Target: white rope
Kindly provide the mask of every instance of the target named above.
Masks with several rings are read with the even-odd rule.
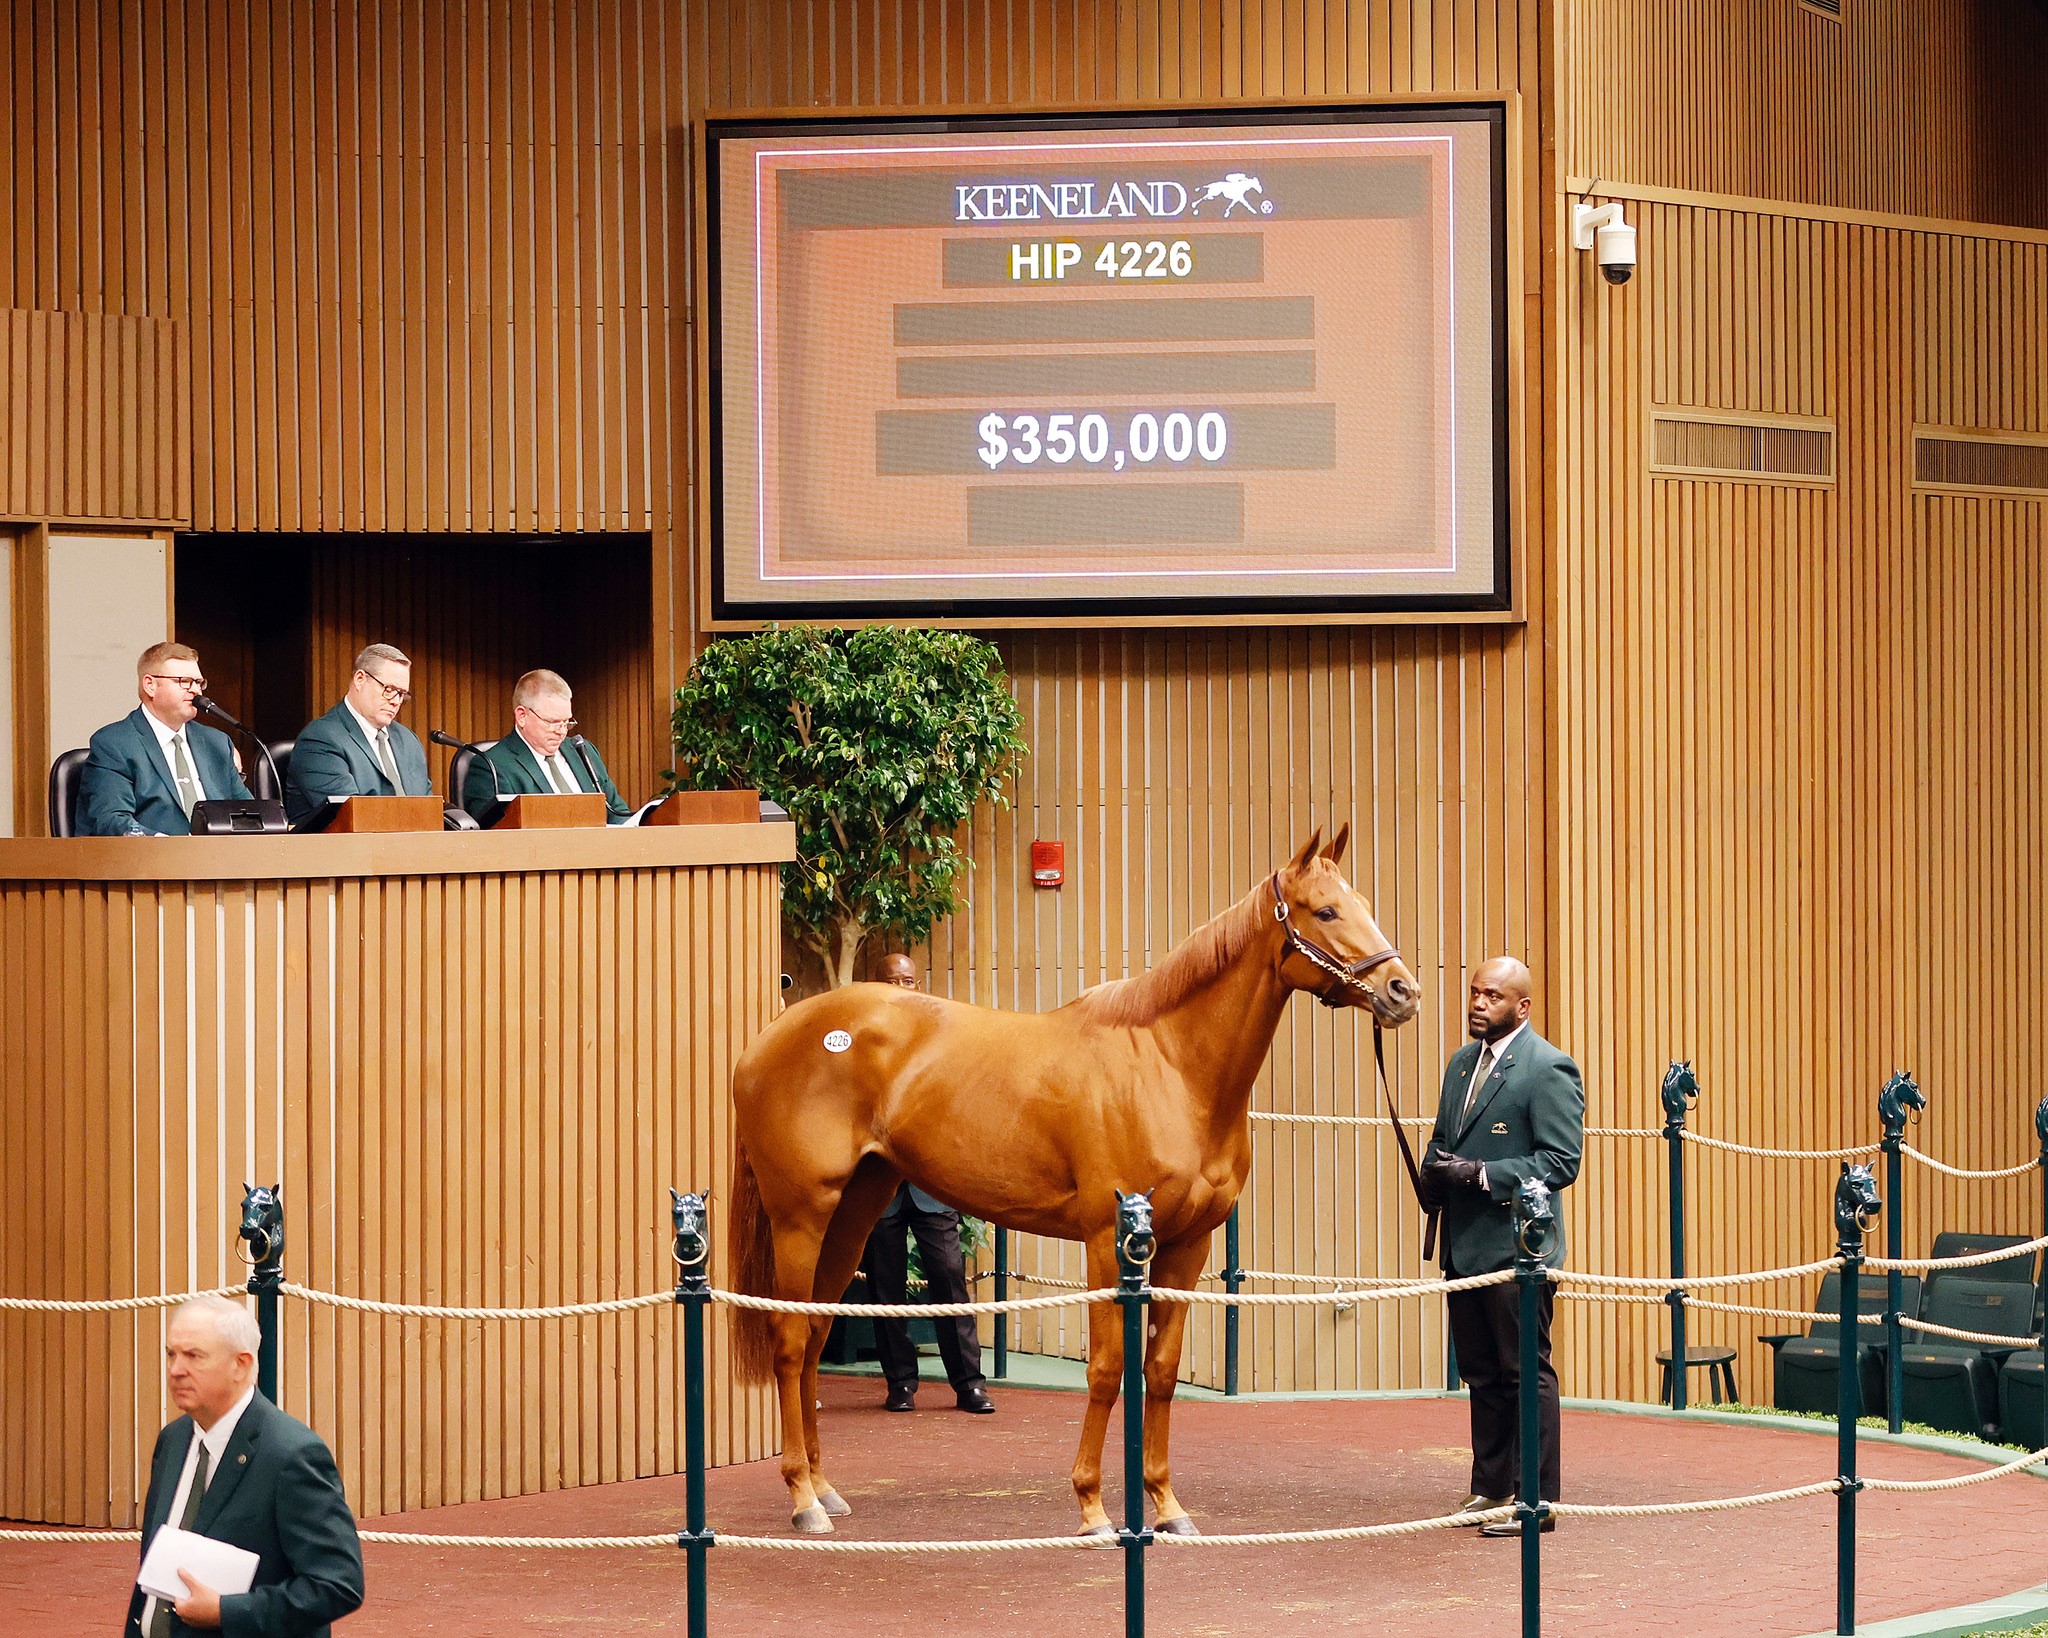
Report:
[[[446,1548],[584,1549],[640,1549],[664,1547],[674,1551],[679,1543],[677,1533],[631,1536],[570,1537],[445,1535],[407,1532],[361,1530],[358,1538],[365,1543]]]
[[[1964,1256],[1940,1259],[1893,1259],[1871,1256],[1864,1260],[1865,1269],[1872,1271],[1896,1270],[1906,1273],[1975,1267],[2026,1257],[2048,1245],[2048,1235],[2022,1243]]]
[[[1505,1269],[1486,1274],[1450,1280],[1432,1280],[1366,1290],[1348,1290],[1342,1294],[1301,1293],[1281,1294],[1236,1294],[1155,1288],[1149,1292],[1153,1302],[1279,1307],[1341,1304],[1402,1299],[1410,1296],[1439,1295],[1508,1283],[1517,1277],[1514,1269]]]
[[[1117,1547],[1115,1536],[1085,1535],[958,1541],[866,1541],[813,1537],[760,1537],[717,1534],[714,1540],[719,1548],[868,1554],[969,1553],[1000,1551]]]
[[[1661,1130],[1655,1129],[1589,1127],[1584,1129],[1584,1135],[1590,1137],[1617,1138],[1660,1138],[1665,1135]]]
[[[1749,1315],[1806,1322],[1837,1322],[1840,1315],[1809,1310],[1795,1310],[1716,1302],[1704,1299],[1688,1299],[1686,1306],[1688,1311],[1701,1310]],[[1886,1322],[1883,1314],[1858,1313],[1858,1324],[1881,1325]]]
[[[1008,1277],[1019,1282],[1038,1286],[1071,1291],[1083,1291],[1089,1289],[1083,1282],[1070,1281],[1024,1273],[1016,1270],[1010,1270]]]
[[[1681,1131],[1682,1140],[1707,1148],[1757,1157],[1785,1159],[1841,1159],[1878,1154],[1882,1145],[1873,1143],[1852,1147],[1825,1149],[1776,1149],[1746,1145],[1708,1137],[1686,1128]]]
[[[1077,1306],[1115,1300],[1121,1293],[1115,1288],[1100,1288],[1071,1295],[1010,1299],[1000,1302],[925,1304],[854,1304],[787,1301],[713,1289],[709,1294],[713,1302],[756,1311],[854,1317],[925,1318],[956,1317],[983,1314],[1012,1313]]]
[[[1937,1480],[1894,1480],[1871,1478],[1863,1480],[1864,1487],[1871,1490],[1901,1493],[1922,1493],[1957,1489],[2003,1477],[2048,1459],[2048,1446],[1994,1468],[1971,1474]]]
[[[1965,1341],[2015,1349],[2041,1348],[2041,1338],[2030,1336],[2018,1337],[1956,1329],[1930,1322],[1902,1317],[1899,1322],[1903,1327]]]
[[[1193,1547],[1275,1546],[1347,1541],[1410,1535],[1447,1529],[1464,1528],[1513,1518],[1517,1508],[1511,1504],[1479,1512],[1466,1512],[1391,1523],[1301,1531],[1187,1536],[1155,1533],[1154,1543]]]
[[[1393,1124],[1391,1117],[1330,1115],[1276,1111],[1249,1111],[1248,1119],[1297,1124],[1348,1127],[1387,1127]],[[1400,1117],[1403,1126],[1427,1127],[1435,1125],[1435,1116]]]
[[[1344,1290],[1361,1290],[1388,1287],[1407,1287],[1416,1284],[1412,1277],[1363,1276],[1332,1276],[1244,1269],[1239,1271],[1242,1279],[1321,1285]],[[1220,1279],[1221,1275],[1204,1275],[1203,1279]]]
[[[230,1285],[209,1290],[154,1296],[68,1301],[21,1298],[0,1298],[0,1311],[75,1313],[98,1313],[174,1307],[199,1297],[212,1296],[230,1297],[247,1293],[244,1285]]]
[[[1558,1501],[1545,1504],[1554,1512],[1565,1517],[1610,1518],[1648,1518],[1746,1509],[1839,1492],[1842,1481],[1835,1479],[1779,1491],[1734,1497],[1675,1503],[1621,1505],[1583,1505]]]
[[[589,1303],[523,1308],[470,1307],[390,1303],[320,1291],[284,1281],[279,1288],[282,1293],[315,1303],[352,1310],[393,1316],[461,1320],[535,1320],[576,1318],[674,1304],[672,1291]]]
[[[1661,1292],[1677,1289],[1710,1289],[1782,1279],[1791,1279],[1837,1270],[1842,1266],[1842,1259],[1836,1257],[1792,1267],[1754,1272],[1672,1278],[1647,1278],[1585,1273],[1557,1268],[1549,1271],[1549,1278],[1561,1284],[1582,1284],[1610,1289]]]
[[[1903,1154],[1919,1163],[1947,1176],[1966,1179],[1995,1179],[2015,1177],[2037,1169],[2041,1163],[2038,1158],[2013,1167],[1990,1170],[1975,1170],[1951,1166],[1928,1155],[1909,1144],[1901,1144]]]
[[[142,1539],[140,1530],[46,1530],[0,1529],[0,1542],[90,1544],[137,1543]]]

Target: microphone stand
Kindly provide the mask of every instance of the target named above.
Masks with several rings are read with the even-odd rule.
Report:
[[[262,738],[236,719],[209,696],[201,694],[193,701],[197,710],[226,724],[253,742],[270,770],[277,793],[276,800],[282,803],[284,796],[284,782],[267,745]]]
[[[500,779],[495,766],[486,752],[478,745],[460,740],[440,729],[431,729],[428,736],[431,742],[453,749],[470,751],[475,759],[483,762],[491,776],[494,806],[501,811],[505,805]],[[466,812],[466,790],[453,790],[451,794],[453,809]]]

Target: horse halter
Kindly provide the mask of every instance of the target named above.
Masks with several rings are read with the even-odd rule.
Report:
[[[1364,993],[1373,1004],[1376,1017],[1379,989],[1365,976],[1385,963],[1399,959],[1399,950],[1392,945],[1349,964],[1304,936],[1293,921],[1276,872],[1269,879],[1274,901],[1274,917],[1283,930],[1285,946],[1282,962],[1290,954],[1299,954],[1329,977],[1327,985],[1311,991],[1325,1007],[1337,1008],[1347,993]]]

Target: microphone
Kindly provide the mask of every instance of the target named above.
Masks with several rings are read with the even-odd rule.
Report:
[[[438,728],[429,731],[428,737],[431,742],[453,749],[470,751],[476,760],[482,762],[491,776],[494,804],[501,808],[506,804],[495,765],[480,746],[460,740]],[[452,806],[458,809],[465,809],[466,790],[451,791]]]
[[[575,747],[588,777],[593,791],[602,794],[602,787],[593,765],[587,741],[579,734],[570,734],[567,742]]]
[[[267,744],[260,737],[229,713],[208,695],[199,694],[194,701],[195,708],[200,712],[214,717],[245,736],[254,743],[270,770],[274,785],[282,801],[284,790],[284,783]]]

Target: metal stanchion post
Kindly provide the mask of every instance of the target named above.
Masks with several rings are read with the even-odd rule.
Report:
[[[1009,1233],[999,1225],[994,1228],[994,1295],[997,1302],[1007,1301],[1009,1266]],[[994,1319],[994,1377],[999,1380],[1006,1378],[1009,1335],[1009,1314],[999,1312]]]
[[[1669,1248],[1670,1272],[1674,1282],[1685,1277],[1684,1233],[1685,1211],[1685,1146],[1683,1138],[1688,1110],[1700,1094],[1690,1061],[1671,1061],[1659,1090],[1666,1118],[1663,1131],[1668,1147]],[[1684,1289],[1676,1284],[1664,1298],[1670,1310],[1671,1407],[1679,1412],[1687,1408],[1689,1385],[1687,1320]]]
[[[1519,1293],[1519,1381],[1518,1390],[1520,1474],[1517,1516],[1521,1524],[1521,1597],[1523,1638],[1541,1638],[1540,1534],[1547,1510],[1540,1495],[1541,1445],[1539,1326],[1541,1296],[1549,1274],[1542,1259],[1554,1243],[1558,1227],[1548,1187],[1537,1179],[1524,1182],[1515,1195],[1516,1249],[1515,1267]]]
[[[280,1184],[267,1188],[245,1183],[244,1210],[237,1237],[247,1248],[244,1258],[251,1268],[245,1290],[256,1297],[256,1315],[260,1333],[257,1388],[274,1405],[278,1403],[278,1301],[285,1239]]]
[[[704,1318],[709,1303],[708,1254],[708,1195],[682,1194],[672,1189],[673,1255],[679,1268],[673,1300],[683,1308],[685,1399],[686,1528],[676,1539],[687,1555],[688,1638],[705,1638],[708,1633],[708,1553],[716,1538],[706,1523],[706,1497]]]
[[[1145,1552],[1154,1535],[1145,1522],[1143,1447],[1145,1390],[1144,1351],[1148,1299],[1147,1272],[1156,1246],[1149,1195],[1118,1192],[1117,1250],[1120,1304],[1123,1310],[1124,1364],[1123,1391],[1125,1525],[1117,1534],[1125,1555],[1125,1638],[1143,1638],[1145,1630]]]
[[[1926,1099],[1908,1072],[1895,1073],[1880,1092],[1878,1106],[1882,1131],[1881,1146],[1886,1158],[1886,1195],[1891,1208],[1887,1218],[1887,1257],[1895,1261],[1903,1257],[1903,1137],[1910,1113],[1926,1108]],[[1889,1432],[1896,1434],[1902,1431],[1903,1368],[1902,1335],[1903,1275],[1895,1266],[1887,1272],[1886,1344],[1887,1374],[1887,1419]]]
[[[1240,1309],[1233,1303],[1224,1310],[1224,1349],[1223,1390],[1226,1396],[1237,1396],[1239,1388]],[[1225,1225],[1225,1266],[1221,1272],[1226,1294],[1236,1296],[1241,1290],[1243,1271],[1240,1265],[1240,1205],[1234,1203]]]
[[[1838,1469],[1840,1481],[1837,1515],[1837,1635],[1852,1635],[1855,1630],[1855,1591],[1856,1569],[1855,1502],[1858,1490],[1856,1441],[1859,1410],[1859,1389],[1856,1356],[1861,1272],[1864,1260],[1864,1234],[1881,1207],[1869,1165],[1843,1164],[1835,1196],[1835,1221],[1838,1234],[1838,1255],[1842,1258],[1838,1376]]]

